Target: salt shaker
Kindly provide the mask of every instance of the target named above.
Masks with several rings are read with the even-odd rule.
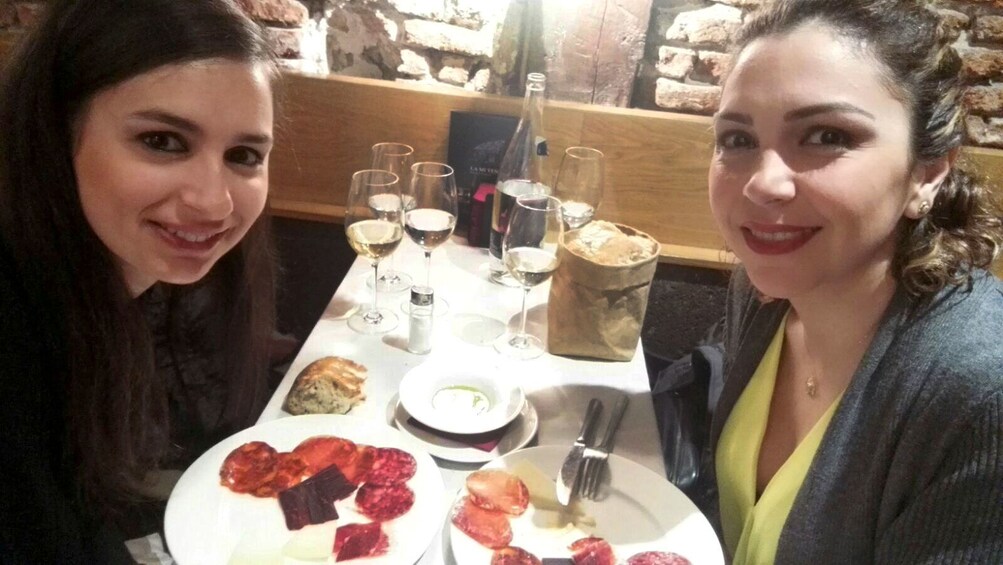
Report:
[[[433,289],[429,287],[416,285],[411,288],[410,303],[408,351],[418,354],[424,354],[429,352],[431,348],[431,343],[433,312]]]

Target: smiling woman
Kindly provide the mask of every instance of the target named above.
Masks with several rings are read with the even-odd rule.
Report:
[[[230,0],[52,0],[46,14],[14,54],[0,89],[0,348],[0,453],[0,561],[23,563],[132,563],[135,556],[149,560],[162,519],[170,472],[183,469],[212,444],[251,423],[266,399],[267,345],[274,319],[273,270],[266,218],[262,216],[268,189],[268,161],[272,143],[274,63],[260,29]]]
[[[935,15],[912,0],[776,0],[745,24],[714,123],[716,146],[709,173],[710,204],[719,229],[742,264],[732,278],[726,328],[726,380],[712,426],[723,536],[734,563],[1003,563],[1003,355],[1003,283],[985,271],[1003,246],[1003,213],[985,185],[956,165],[964,121],[959,96],[959,58],[941,39]]]

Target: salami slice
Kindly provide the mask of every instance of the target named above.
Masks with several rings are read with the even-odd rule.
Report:
[[[649,551],[637,554],[631,557],[627,561],[627,565],[691,565],[690,561],[684,557],[675,553],[669,552]]]
[[[608,542],[601,538],[595,537],[588,537],[577,540],[568,547],[573,553],[572,558],[574,565],[616,565],[616,559],[611,546]]]
[[[256,441],[244,444],[233,450],[225,459],[220,470],[220,480],[222,485],[235,492],[242,493],[252,493],[272,480],[276,473],[278,461],[277,451],[265,442]]]
[[[510,546],[495,550],[490,565],[542,565],[541,560],[534,555],[524,549],[514,546]]]
[[[338,562],[364,557],[373,557],[386,554],[389,547],[389,541],[386,535],[382,530],[379,522],[364,524],[349,524],[338,527],[335,534],[334,551]]]
[[[357,445],[355,455],[342,469],[346,477],[355,484],[360,484],[366,481],[374,462],[378,449],[367,445]]]
[[[466,480],[466,485],[472,503],[487,510],[495,510],[517,516],[522,514],[526,509],[529,503],[529,495],[528,488],[519,478],[512,474],[501,470],[479,470],[469,475]]]
[[[386,485],[404,483],[416,474],[417,463],[414,457],[407,452],[394,448],[377,448],[374,460],[365,482],[381,485]]]
[[[350,440],[334,436],[315,436],[305,440],[294,448],[293,453],[299,456],[307,465],[307,474],[312,475],[333,464],[342,469],[346,468],[356,457],[356,444]]]
[[[403,515],[412,507],[415,497],[414,492],[407,486],[403,484],[387,485],[378,485],[370,483],[366,483],[361,486],[356,494],[355,502],[361,513],[374,521],[388,521]]]
[[[468,497],[464,497],[460,503],[455,507],[450,521],[460,530],[483,546],[493,549],[503,548],[511,542],[513,534],[507,515],[499,511],[487,510],[472,503]]]
[[[253,493],[256,497],[272,497],[285,490],[300,483],[306,470],[306,463],[298,456],[291,452],[280,452],[277,456],[277,464],[275,474],[271,480],[263,485],[259,486]]]

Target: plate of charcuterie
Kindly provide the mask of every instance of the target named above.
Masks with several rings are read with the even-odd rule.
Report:
[[[596,500],[575,500],[567,507],[560,505],[555,496],[555,478],[568,449],[563,446],[540,446],[510,453],[491,462],[467,477],[465,486],[460,489],[449,515],[449,546],[456,562],[466,565],[538,565],[545,559],[550,563],[610,565],[719,565],[724,563],[721,546],[711,524],[682,492],[663,477],[640,465],[617,455],[610,455],[608,470]]]
[[[347,415],[306,415],[278,419],[248,428],[220,442],[195,461],[180,478],[169,498],[165,518],[165,532],[170,553],[180,565],[241,565],[355,562],[377,565],[397,565],[416,562],[429,545],[443,519],[441,474],[431,457],[416,442],[390,427]]]

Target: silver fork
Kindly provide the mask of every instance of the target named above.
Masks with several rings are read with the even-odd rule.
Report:
[[[627,407],[629,399],[628,395],[622,395],[617,401],[612,412],[601,442],[596,448],[588,447],[583,452],[583,473],[581,491],[581,496],[590,500],[596,499],[603,474],[607,467],[608,457],[613,448],[613,439]]]

